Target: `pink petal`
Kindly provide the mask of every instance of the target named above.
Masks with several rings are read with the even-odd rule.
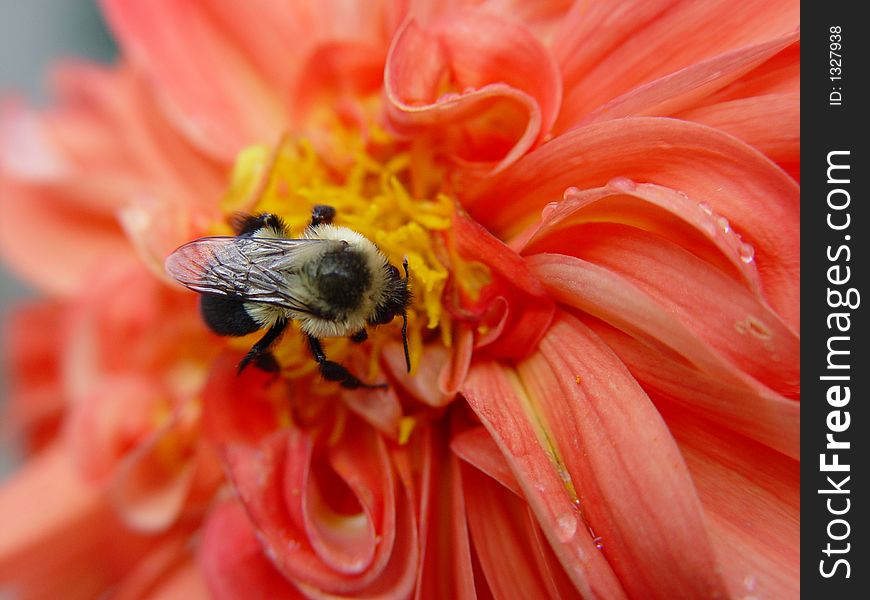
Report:
[[[795,32],[775,39],[744,47],[699,62],[633,89],[601,106],[572,123],[566,114],[559,116],[566,129],[599,121],[630,116],[670,116],[695,105],[701,100],[747,73],[786,47],[800,36]]]
[[[256,142],[272,142],[286,120],[280,98],[270,86],[265,76],[228,34],[226,29],[194,4],[165,1],[142,3],[125,0],[104,0],[103,7],[108,21],[132,61],[143,69],[156,86],[161,98],[166,104],[169,116],[197,147],[224,161],[231,161],[244,146]],[[265,31],[275,32],[275,26],[287,21],[282,19],[268,20]]]
[[[728,379],[746,374],[774,390],[792,398],[800,394],[799,337],[781,322],[778,316],[745,289],[705,262],[655,236],[620,225],[591,225],[582,227],[583,247],[574,252],[583,259],[555,254],[543,254],[530,257],[529,262],[559,301],[590,313],[633,335],[662,344],[676,351],[702,370]],[[571,251],[561,242],[559,250]]]
[[[566,92],[562,115],[572,122],[609,100],[656,79],[730,50],[764,42],[791,33],[799,26],[799,4],[791,0],[756,0],[742,3],[738,6],[723,0],[700,3],[688,3],[671,0],[634,2],[608,1],[591,4],[577,4],[554,42],[554,50],[559,59],[565,83]],[[565,131],[561,120],[556,126],[557,131]]]
[[[680,446],[703,503],[713,542],[731,592],[736,597],[749,594],[765,597],[796,597],[800,593],[800,463],[678,410],[668,409],[663,413]]]
[[[301,598],[302,596],[289,581],[282,576],[268,559],[244,508],[238,501],[230,500],[217,505],[206,519],[199,548],[198,562],[210,594],[215,598],[228,600],[255,595],[272,598]]]
[[[557,115],[562,85],[555,64],[547,51],[523,25],[483,11],[465,10],[444,15],[423,29],[416,21],[409,21],[395,38],[387,60],[385,76],[390,121],[400,132],[433,135],[446,147],[446,151],[463,159],[496,163],[496,170],[504,168],[541,140]]]
[[[614,328],[594,319],[587,319],[586,323],[601,337],[621,359],[649,394],[654,394],[653,399],[665,398],[682,409],[707,418],[731,430],[798,460],[800,452],[800,403],[776,394],[762,385],[752,385],[752,380],[724,380],[702,372],[646,345]]]
[[[567,317],[557,320],[535,354],[519,364],[516,372],[484,363],[473,369],[464,392],[467,399],[504,453],[557,556],[576,584],[583,584],[577,569],[583,562],[567,558],[565,550],[580,547],[594,555],[593,536],[598,536],[603,551],[629,596],[646,597],[690,595],[708,596],[723,592],[696,495],[678,451],[657,412],[625,368],[606,346],[577,321]],[[559,497],[567,506],[543,509]],[[581,502],[573,505],[572,496]]]
[[[479,221],[502,237],[510,237],[534,220],[547,203],[563,198],[563,191],[571,186],[582,189],[599,187],[619,176],[638,182],[650,182],[682,192],[691,198],[708,205],[713,212],[722,217],[753,246],[769,303],[794,327],[799,322],[799,311],[794,299],[799,296],[800,264],[797,240],[799,235],[799,190],[795,182],[759,153],[730,136],[701,125],[670,119],[642,117],[609,121],[574,130],[557,138],[528,155],[507,171],[493,178],[469,195],[470,211]]]

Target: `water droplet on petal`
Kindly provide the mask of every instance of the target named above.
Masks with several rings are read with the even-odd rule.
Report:
[[[563,194],[563,199],[568,200],[574,198],[581,191],[576,187],[573,186],[566,188]]]
[[[578,523],[576,516],[570,513],[565,513],[558,517],[556,521],[556,528],[558,539],[563,543],[571,540],[574,536],[576,534]]]
[[[619,176],[610,180],[605,186],[617,191],[626,192],[633,192],[636,188],[636,183],[629,178],[623,176]]]
[[[602,550],[603,548],[603,539],[601,536],[597,536],[593,538],[593,542],[598,550]]]
[[[542,209],[541,216],[542,220],[546,220],[550,218],[555,210],[558,208],[559,204],[558,202],[550,202]]]
[[[730,224],[727,218],[721,216],[717,218],[717,222],[722,231],[727,234],[731,231]]]
[[[747,264],[751,263],[754,259],[755,250],[753,246],[747,243],[741,243],[738,248],[738,253],[741,261]]]
[[[699,203],[698,204],[698,208],[702,210],[703,212],[709,216],[711,216],[713,213],[712,207],[707,203],[705,202],[701,202]]]
[[[460,98],[460,94],[453,92],[449,92],[441,95],[437,100],[437,102],[447,102],[455,100]]]

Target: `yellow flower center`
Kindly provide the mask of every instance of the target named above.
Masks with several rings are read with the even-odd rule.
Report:
[[[310,222],[312,208],[321,203],[336,208],[335,224],[357,231],[375,243],[391,264],[400,267],[404,258],[408,260],[413,300],[408,309],[408,336],[414,372],[425,341],[437,336],[446,347],[452,345],[452,322],[442,305],[445,286],[452,273],[465,295],[476,297],[481,287],[490,281],[488,269],[482,264],[461,260],[453,249],[450,232],[455,205],[451,197],[439,191],[440,177],[431,170],[416,164],[420,160],[408,151],[399,149],[383,132],[375,131],[365,145],[360,138],[345,137],[344,152],[337,156],[333,147],[328,160],[323,158],[308,141],[283,138],[277,146],[257,145],[244,149],[237,158],[222,206],[224,213],[273,213],[283,218],[293,236],[300,235]],[[288,336],[274,351],[286,374],[291,377],[308,373],[316,368],[304,347],[301,336]],[[372,350],[369,371],[374,374],[382,343],[399,335],[399,328],[386,325],[369,332]],[[325,341],[331,359],[340,361],[350,348],[348,339]],[[214,234],[231,234],[227,225],[221,225]]]

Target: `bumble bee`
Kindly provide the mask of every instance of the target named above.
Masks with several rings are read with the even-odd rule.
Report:
[[[203,237],[183,245],[167,257],[165,264],[166,271],[181,284],[200,294],[200,312],[207,326],[219,335],[241,336],[266,328],[266,333],[250,350],[238,366],[239,373],[251,363],[269,372],[280,369],[270,350],[292,319],[298,321],[322,375],[326,380],[339,382],[345,388],[383,388],[385,384],[365,384],[341,365],[326,358],[320,339],[326,337],[348,337],[357,344],[367,339],[367,326],[387,324],[400,314],[403,320],[402,333],[406,365],[411,371],[407,337],[407,309],[411,296],[408,286],[408,263],[404,261],[404,278],[369,239],[350,229],[333,225],[335,210],[332,206],[318,205],[313,208],[311,221],[300,238],[289,238],[286,224],[275,214],[238,215],[232,223],[237,236]]]

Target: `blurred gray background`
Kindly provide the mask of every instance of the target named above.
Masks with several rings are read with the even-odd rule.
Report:
[[[107,32],[94,0],[0,0],[0,96],[7,97],[11,94],[25,97],[30,103],[45,106],[51,102],[44,84],[49,67],[61,56],[89,58],[99,62],[110,63],[116,54],[115,47]],[[0,259],[0,313],[4,314],[16,302],[35,293],[12,275]],[[4,441],[0,441],[0,478],[9,473],[15,461],[15,453]],[[5,404],[5,385],[9,374],[5,370],[5,365],[0,364],[0,411]]]

